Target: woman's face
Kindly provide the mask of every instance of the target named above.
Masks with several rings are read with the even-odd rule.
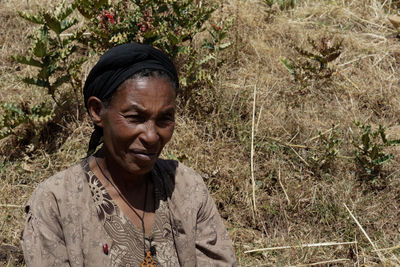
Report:
[[[108,162],[126,173],[135,176],[140,176],[145,174],[151,170],[166,143],[171,139],[174,130],[175,120],[175,91],[168,80],[163,77],[147,77],[141,78],[126,80],[121,86],[113,95],[110,104],[100,113],[103,130],[104,145],[105,155]]]

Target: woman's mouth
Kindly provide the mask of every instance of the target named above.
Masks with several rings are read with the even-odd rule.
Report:
[[[151,161],[157,158],[158,153],[152,151],[136,150],[131,150],[130,153],[131,153],[137,158],[140,160],[147,161]]]

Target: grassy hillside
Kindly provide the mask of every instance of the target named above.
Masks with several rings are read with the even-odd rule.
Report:
[[[202,92],[198,105],[211,108],[206,116],[194,116],[191,109],[181,106],[173,139],[164,150],[163,156],[179,159],[202,175],[216,201],[217,205],[232,238],[240,266],[366,266],[400,266],[400,147],[385,145],[378,133],[376,138],[355,124],[370,125],[373,133],[383,126],[388,140],[400,139],[400,37],[387,18],[399,12],[398,1],[370,0],[299,0],[291,7],[280,6],[284,1],[257,1],[221,0],[219,8],[212,15],[212,22],[232,23],[227,36],[234,45],[220,53],[221,63],[214,86],[215,92]],[[40,137],[31,137],[28,142],[19,142],[15,135],[0,141],[0,247],[9,252],[1,254],[0,263],[6,266],[23,265],[19,258],[20,237],[24,221],[23,206],[38,183],[60,170],[80,160],[85,154],[91,130],[89,119],[85,117],[78,121],[70,121],[46,126]],[[19,78],[35,70],[10,61],[10,55],[25,52],[30,45],[26,37],[35,27],[16,16],[16,10],[36,9],[38,5],[51,5],[49,0],[22,1],[2,0],[0,7],[1,38],[0,101],[29,101],[33,103],[47,97],[42,91],[21,82]],[[366,172],[366,164],[359,166],[355,151],[359,151],[359,159],[375,159],[370,174]],[[368,152],[363,156],[364,145],[375,146],[382,156]],[[246,253],[250,249],[285,247],[285,248]],[[390,153],[395,157],[385,164],[378,165]],[[325,242],[346,243],[341,245],[322,246]],[[310,248],[304,244],[318,244]],[[91,62],[84,69],[89,70]]]

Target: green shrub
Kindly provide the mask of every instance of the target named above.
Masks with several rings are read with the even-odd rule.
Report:
[[[281,58],[281,61],[298,83],[299,82],[302,86],[307,86],[310,82],[319,81],[325,81],[330,78],[334,71],[335,70],[328,66],[328,63],[333,61],[340,56],[342,47],[342,40],[336,41],[328,37],[324,37],[317,41],[308,37],[308,42],[312,49],[311,51],[299,47],[293,44],[293,47],[301,57],[294,59]]]
[[[16,62],[38,68],[37,75],[23,78],[25,83],[44,88],[57,105],[55,113],[73,109],[65,106],[72,102],[81,103],[82,74],[81,68],[88,55],[99,54],[110,48],[120,44],[134,41],[155,46],[166,52],[175,62],[182,78],[181,101],[184,105],[200,105],[209,101],[198,101],[198,93],[209,92],[218,66],[221,62],[218,55],[220,51],[229,47],[232,43],[223,41],[226,37],[229,25],[213,25],[207,29],[204,25],[216,7],[206,2],[193,0],[170,1],[166,0],[125,0],[111,1],[99,0],[95,1],[83,0],[76,0],[72,3],[62,2],[54,11],[41,9],[37,14],[18,13],[21,17],[39,26],[35,34],[28,36],[31,40],[31,48],[23,55],[16,55],[12,57]],[[201,49],[195,49],[193,42],[196,34],[205,31],[209,34]],[[80,114],[83,104],[76,104],[77,112],[71,114]],[[202,113],[206,113],[207,109],[192,107]],[[74,96],[76,101],[67,101],[70,96]],[[77,26],[80,20],[86,21],[83,25]],[[201,90],[192,90],[202,85]],[[13,125],[6,126],[12,130]]]
[[[34,15],[19,12],[20,16],[29,21],[40,25],[35,34],[28,36],[31,41],[31,47],[25,56],[21,55],[16,55],[11,57],[17,62],[39,68],[35,77],[26,77],[22,79],[25,83],[45,88],[48,95],[50,95],[58,106],[62,105],[63,99],[57,97],[57,91],[64,83],[69,83],[78,101],[78,94],[81,84],[80,69],[82,64],[86,61],[86,57],[76,57],[75,54],[78,48],[77,43],[77,39],[82,35],[82,31],[78,31],[71,35],[66,37],[60,37],[63,33],[78,23],[77,18],[70,18],[75,6],[73,5],[67,6],[64,2],[57,7],[53,13],[43,10]]]
[[[220,52],[232,46],[232,42],[226,40],[228,30],[232,24],[232,20],[219,25],[215,23],[211,23],[206,29],[208,36],[202,40],[201,50],[197,51],[192,51],[188,56],[189,59],[182,65],[181,70],[184,74],[181,78],[181,83],[184,89],[180,92],[181,104],[185,106],[188,111],[201,119],[204,115],[207,117],[217,109],[219,109],[220,105],[223,100],[222,92],[218,91],[214,85],[214,82],[218,75],[218,70],[223,61]]]
[[[18,105],[11,103],[5,102],[7,103],[0,103],[1,114],[0,117],[0,139],[4,138],[10,135],[15,134],[14,130],[19,126],[23,124],[29,124],[34,127],[40,125],[49,121],[53,118],[54,114],[53,109],[46,106],[44,102],[38,105],[32,107],[28,107],[27,103],[22,103]]]
[[[373,131],[370,125],[366,125],[356,121],[356,124],[359,129],[359,135],[354,138],[352,142],[355,148],[355,155],[356,163],[359,168],[359,177],[364,180],[370,182],[374,185],[380,184],[384,181],[378,179],[383,178],[382,167],[385,164],[389,163],[393,158],[393,154],[385,152],[385,148],[400,144],[400,140],[390,140],[386,138],[385,127],[380,125],[377,130]]]
[[[125,0],[106,2],[108,1],[99,1],[94,5],[92,1],[84,0],[76,0],[76,5],[81,14],[87,19],[86,30],[91,33],[90,36],[82,40],[97,52],[106,50],[119,44],[135,41],[141,43],[154,45],[167,53],[170,57],[174,58],[180,53],[187,51],[190,46],[190,42],[196,34],[203,30],[203,25],[209,18],[215,7],[205,3],[201,6],[198,1],[190,0],[173,1],[159,0],[133,0],[129,1]]]
[[[329,133],[324,133],[318,132],[318,137],[316,140],[316,147],[314,151],[313,149],[312,155],[308,161],[311,165],[313,171],[316,175],[320,175],[324,173],[329,173],[333,170],[335,161],[337,157],[339,150],[338,148],[341,142],[338,137],[337,132],[334,125]]]

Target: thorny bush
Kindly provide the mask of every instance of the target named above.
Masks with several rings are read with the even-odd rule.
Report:
[[[150,44],[166,52],[175,62],[181,77],[181,105],[199,105],[198,96],[207,92],[211,88],[220,62],[219,51],[230,47],[231,43],[223,40],[230,24],[222,22],[221,25],[211,24],[207,29],[206,24],[216,7],[205,1],[185,0],[179,1],[157,0],[124,0],[112,1],[98,0],[94,1],[84,0],[76,0],[69,4],[65,2],[60,3],[54,11],[41,9],[35,14],[19,12],[20,16],[26,20],[39,25],[36,32],[28,37],[31,41],[31,48],[23,55],[16,55],[12,57],[14,61],[37,68],[36,76],[22,78],[25,83],[45,88],[46,94],[50,95],[55,104],[53,109],[40,114],[46,121],[50,120],[47,114],[56,114],[70,110],[70,119],[79,120],[83,107],[81,98],[82,80],[81,66],[87,61],[89,56],[100,54],[106,50],[119,44],[135,41],[141,43]],[[10,124],[3,117],[0,122],[2,134],[0,139],[15,132],[15,128],[29,119],[19,119]],[[195,36],[201,32],[208,33],[209,37],[205,39],[203,46],[199,49],[194,46]],[[25,118],[29,118],[29,108],[20,110],[16,113]],[[1,107],[6,114],[10,113],[9,107],[17,107],[18,105],[11,103]],[[204,113],[208,111],[198,107],[191,107],[200,113]],[[49,106],[48,102],[38,104],[44,106]],[[77,103],[75,107],[71,107],[69,103]],[[80,20],[84,20],[84,24],[78,25]],[[72,97],[76,101],[68,101]]]
[[[318,133],[318,137],[316,140],[316,149],[313,150],[312,155],[309,160],[311,167],[313,171],[317,176],[321,176],[323,174],[332,172],[334,168],[334,164],[338,154],[339,150],[339,146],[341,142],[338,135],[335,125],[334,125],[329,133],[323,133],[319,131]]]
[[[51,120],[54,115],[51,109],[47,107],[42,103],[29,108],[26,103],[21,103],[17,105],[10,103],[0,103],[0,107],[2,108],[3,112],[0,116],[0,139],[12,134],[12,130],[11,130],[24,123],[28,123],[32,126],[42,124],[47,122]]]
[[[352,142],[355,148],[355,155],[356,163],[359,168],[359,176],[362,180],[367,182],[374,187],[378,188],[385,184],[384,177],[382,170],[383,165],[390,162],[393,158],[393,154],[385,152],[385,148],[400,144],[400,140],[387,139],[385,131],[387,130],[381,124],[376,131],[372,130],[371,125],[366,125],[359,122],[354,122],[359,129],[359,135],[354,138]]]
[[[299,83],[304,87],[314,82],[323,81],[328,81],[335,70],[327,65],[339,57],[342,51],[342,40],[335,40],[329,37],[324,37],[318,40],[314,40],[310,38],[307,39],[308,43],[312,48],[311,52],[296,45],[292,45],[294,50],[301,56],[295,59],[291,59],[281,58],[281,61],[298,83]]]

